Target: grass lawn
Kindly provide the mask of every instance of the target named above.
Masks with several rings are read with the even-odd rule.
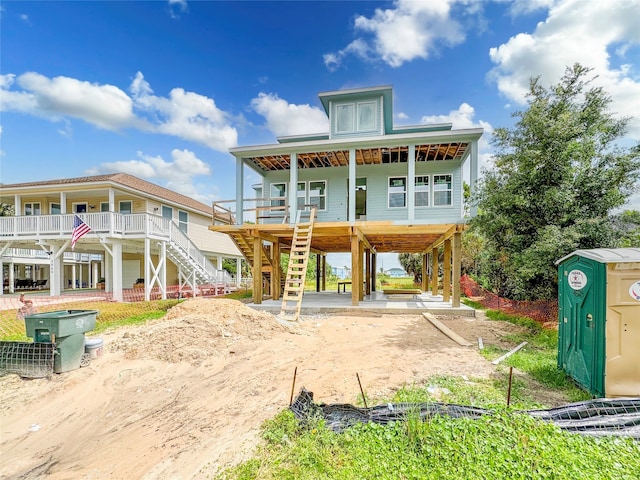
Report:
[[[553,425],[536,420],[518,410],[547,407],[531,400],[530,388],[544,389],[571,401],[589,399],[589,395],[575,386],[556,366],[557,331],[543,329],[531,320],[488,311],[486,316],[501,321],[510,321],[527,327],[523,333],[509,338],[513,343],[527,341],[527,346],[503,362],[499,379],[473,379],[453,377],[433,377],[421,384],[399,389],[393,397],[369,403],[442,401],[491,408],[495,413],[475,420],[435,417],[423,422],[417,417],[384,426],[372,423],[356,425],[339,434],[326,429],[322,420],[302,426],[287,408],[263,424],[262,441],[253,458],[218,475],[219,479],[452,479],[635,479],[640,478],[640,442],[621,438],[596,438],[567,433]],[[511,366],[520,371],[512,386],[512,404],[505,406],[507,370]],[[490,361],[505,352],[487,347],[483,353]]]

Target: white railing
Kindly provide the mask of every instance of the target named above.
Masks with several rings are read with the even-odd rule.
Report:
[[[188,237],[174,222],[166,219],[162,219],[168,222],[167,231],[170,231],[170,241],[181,249],[191,258],[193,263],[197,265],[211,278],[218,278],[218,272],[211,261],[210,262]]]
[[[48,252],[39,249],[11,248],[7,248],[2,255],[4,258],[19,258],[23,259],[46,260],[50,259]],[[87,263],[91,261],[99,261],[102,259],[102,255],[98,254],[93,254],[69,252],[64,252],[64,260],[72,261],[82,263]]]

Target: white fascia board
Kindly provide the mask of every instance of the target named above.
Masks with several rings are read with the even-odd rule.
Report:
[[[477,140],[482,136],[484,130],[479,128],[448,131],[442,131],[385,135],[365,137],[287,143],[288,144],[270,144],[231,148],[229,152],[235,156],[244,158],[257,156],[298,153],[307,153],[316,151],[335,150],[346,150],[350,148],[370,148],[404,146],[423,142],[432,143],[442,143],[458,141],[463,142]]]

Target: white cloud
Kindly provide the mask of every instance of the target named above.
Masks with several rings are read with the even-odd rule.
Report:
[[[150,180],[162,180],[165,187],[191,197],[204,201],[209,201],[211,197],[199,194],[194,182],[194,177],[212,174],[209,165],[197,157],[194,152],[187,150],[174,149],[171,153],[172,161],[166,161],[160,155],[156,156],[147,155],[142,152],[137,152],[137,159],[104,163],[85,172],[90,175],[94,175],[103,173],[124,172],[142,178]]]
[[[489,78],[495,81],[499,90],[509,101],[524,104],[530,78],[540,76],[543,84],[550,85],[558,82],[567,67],[577,63],[593,68],[593,74],[598,76],[596,84],[602,86],[612,96],[611,110],[622,116],[637,116],[629,124],[629,134],[639,140],[640,134],[640,83],[636,80],[639,76],[637,59],[634,65],[624,57],[632,44],[640,45],[640,29],[638,25],[638,13],[640,9],[640,0],[631,0],[612,2],[586,2],[582,0],[559,0],[551,7],[547,19],[539,23],[533,33],[520,33],[501,45],[490,49],[490,58],[496,66],[489,72]],[[616,62],[620,67],[613,67],[611,55],[616,55]]]
[[[329,131],[329,122],[324,110],[307,104],[301,105],[290,104],[285,100],[280,98],[275,94],[260,93],[257,98],[254,98],[251,103],[252,108],[266,119],[267,127],[277,136],[296,135],[310,133],[324,133]]]
[[[514,0],[510,6],[509,10],[512,16],[515,16],[527,14],[540,10],[551,8],[556,1],[557,0]]]
[[[149,84],[144,78],[141,72],[138,72],[130,87],[135,106],[141,110],[148,112],[155,122],[151,128],[152,131],[175,136],[202,144],[219,151],[226,152],[230,148],[237,145],[237,130],[229,124],[228,114],[217,107],[213,99],[193,92],[187,92],[181,88],[173,88],[168,97],[155,96]]]
[[[29,72],[18,76],[11,74],[0,75],[0,111],[14,111],[68,123],[68,118],[75,118],[107,130],[131,128],[174,136],[201,144],[218,151],[227,152],[229,148],[237,145],[237,131],[230,123],[229,115],[217,107],[213,99],[179,88],[172,89],[168,97],[157,96],[139,71],[130,86],[131,96],[116,86],[95,84],[63,76],[49,78],[37,73]],[[71,132],[69,126],[59,132]]]
[[[188,12],[188,5],[186,0],[168,0],[169,11],[171,18],[178,19],[180,18],[180,14]]]
[[[370,18],[360,15],[355,18],[354,27],[359,34],[372,36],[369,41],[359,36],[346,47],[337,52],[324,54],[325,66],[332,71],[338,68],[345,57],[351,54],[366,60],[378,58],[393,67],[400,67],[403,63],[418,59],[426,59],[442,45],[453,46],[463,42],[465,38],[464,30],[461,24],[451,16],[451,7],[457,3],[465,5],[468,13],[477,14],[480,7],[474,2],[447,0],[416,1],[412,0],[396,0],[390,9],[375,9],[375,14]]]
[[[457,110],[451,110],[447,115],[439,115],[423,116],[420,123],[427,124],[451,123],[453,129],[484,128],[484,133],[478,143],[478,154],[480,171],[484,167],[486,167],[493,157],[491,152],[490,141],[493,132],[493,128],[491,124],[483,120],[475,121],[475,109],[470,105],[466,103],[462,103]]]
[[[112,85],[99,85],[63,76],[49,78],[34,72],[28,72],[17,77],[13,74],[3,75],[0,81],[1,94],[0,109],[4,111],[11,110],[18,111],[56,120],[64,116],[68,116],[80,119],[104,129],[115,130],[135,123],[131,100],[125,92]],[[19,91],[11,90],[15,83],[24,90]]]

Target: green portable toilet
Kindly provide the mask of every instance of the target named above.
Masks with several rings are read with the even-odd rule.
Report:
[[[621,249],[604,249],[578,250],[557,261],[558,271],[559,339],[558,346],[558,366],[592,394],[599,397],[640,396],[640,248],[625,248]]]

